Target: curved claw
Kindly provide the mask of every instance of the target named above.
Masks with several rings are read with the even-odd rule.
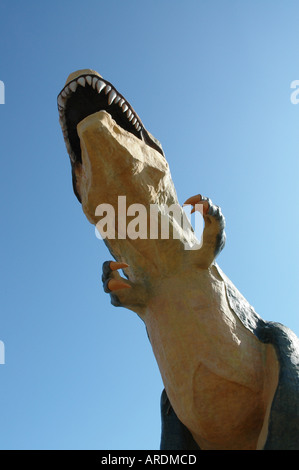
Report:
[[[201,204],[203,208],[203,212],[204,216],[208,212],[210,205],[207,199],[202,197],[200,194],[188,198],[184,203],[183,206],[186,205],[192,205],[193,207],[191,211],[191,214],[195,212],[195,211],[199,209],[195,206],[198,204]]]
[[[183,205],[191,205],[189,204],[193,205],[202,201],[202,197],[199,193],[198,195],[193,196],[189,198],[185,201]]]
[[[129,265],[125,263],[119,262],[117,262],[111,261],[109,265],[112,272],[113,271],[120,269],[123,269],[129,267]]]
[[[118,290],[126,288],[131,288],[131,286],[124,282],[120,280],[112,279],[110,279],[107,284],[108,289],[112,292]]]

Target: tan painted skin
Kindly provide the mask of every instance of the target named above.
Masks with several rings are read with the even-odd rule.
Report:
[[[116,266],[111,272],[111,279],[125,283],[132,288],[127,289],[121,284],[109,284],[122,305],[136,312],[145,323],[168,397],[179,419],[188,427],[201,449],[262,449],[267,433],[267,421],[278,378],[278,362],[273,347],[262,343],[244,326],[229,306],[225,288],[225,276],[214,261],[215,248],[220,223],[204,209],[205,224],[202,247],[196,250],[186,249],[186,245],[192,245],[196,239],[190,226],[181,232],[181,239],[108,239],[109,246],[117,261],[129,265],[122,267],[129,279],[120,276]],[[167,163],[164,156],[130,133],[121,128],[106,111],[99,111],[83,119],[77,127],[81,147],[82,163],[76,163],[77,190],[81,198],[83,211],[90,222],[95,225],[100,220],[95,211],[99,204],[108,203],[116,209],[116,226],[118,222],[117,206],[119,194],[127,197],[127,206],[138,202],[148,208],[150,204],[156,204],[162,213],[164,204],[179,204]],[[86,71],[80,71],[70,77],[74,79]]]

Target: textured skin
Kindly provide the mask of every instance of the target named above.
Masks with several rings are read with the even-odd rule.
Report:
[[[267,438],[263,450],[299,450],[299,342],[297,336],[289,329],[278,323],[264,321],[260,318],[249,304],[241,305],[239,297],[232,285],[228,282],[226,287],[229,301],[242,322],[258,337],[260,341],[274,345],[280,365],[279,381],[271,408]],[[201,450],[187,429],[177,417],[164,390],[161,399],[162,432],[161,439],[161,450],[172,450],[176,449],[193,450]]]
[[[219,268],[216,264],[219,274],[224,278],[227,296],[230,306],[245,327],[250,331],[262,342],[274,346],[280,365],[278,384],[271,407],[267,437],[262,449],[267,450],[299,450],[299,341],[296,335],[289,329],[279,323],[267,322],[262,319]],[[161,397],[161,416],[162,422],[161,443],[160,450],[200,450],[199,446],[185,425],[180,421],[172,407],[165,389]],[[224,228],[225,224],[220,210],[215,206],[211,206],[210,215],[215,215],[220,221],[219,245],[216,246],[215,253],[219,253],[225,242]],[[105,292],[110,293],[112,305],[121,306],[118,296],[107,289],[107,283],[110,278],[111,272],[108,261],[103,266],[103,282]]]

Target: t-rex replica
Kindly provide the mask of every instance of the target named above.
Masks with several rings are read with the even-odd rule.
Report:
[[[176,206],[182,221],[186,215],[178,200],[167,162],[160,144],[145,128],[141,120],[127,100],[107,81],[96,72],[88,69],[71,73],[58,97],[60,122],[71,163],[74,191],[88,220],[96,226],[104,212],[97,207],[113,207],[116,233],[104,240],[114,260],[104,262],[102,278],[105,291],[110,294],[112,304],[134,310],[145,323],[149,338],[165,387],[161,399],[162,429],[161,450],[212,450],[299,449],[299,342],[294,333],[281,324],[263,321],[214,261],[225,244],[224,219],[221,210],[208,199],[199,195],[187,199],[186,203],[201,211],[204,219],[204,229],[200,243],[189,221],[181,226],[175,216],[164,208]],[[150,237],[151,214],[147,212],[146,236],[126,236],[134,211],[135,203],[149,209],[152,204],[157,208],[156,219],[169,221],[170,232],[168,237]],[[124,221],[118,212],[119,196],[126,196],[126,207],[131,207],[130,218]]]

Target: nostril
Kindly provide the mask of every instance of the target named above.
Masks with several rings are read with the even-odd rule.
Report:
[[[120,134],[121,132],[120,133],[120,128],[118,126],[114,126],[113,129],[116,134]]]

